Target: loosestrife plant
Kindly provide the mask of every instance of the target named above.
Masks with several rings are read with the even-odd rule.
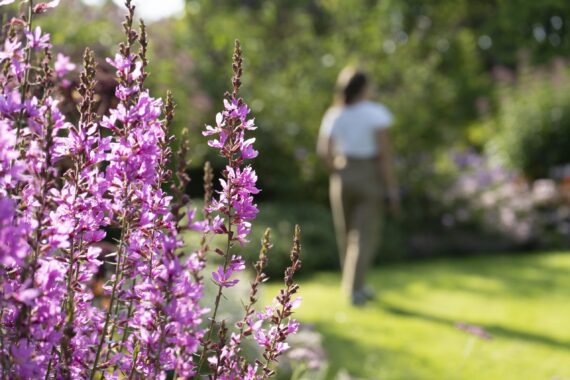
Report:
[[[133,25],[134,6],[127,0],[128,13],[123,25],[126,38],[115,57],[106,59],[116,70],[118,104],[103,116],[95,111],[96,62],[92,52],[86,49],[79,84],[78,120],[70,123],[59,108],[57,85],[67,86],[65,77],[76,66],[60,53],[53,63],[50,36],[32,23],[34,16],[58,5],[58,0],[42,3],[22,2],[23,15],[9,21],[2,29],[0,55],[0,375],[2,379],[104,379],[165,378],[266,379],[273,375],[275,362],[288,347],[286,339],[300,327],[291,315],[300,301],[292,275],[300,268],[299,227],[295,230],[290,267],[285,270],[285,286],[272,304],[259,311],[255,309],[260,285],[267,279],[264,271],[270,246],[269,231],[265,233],[248,300],[237,323],[229,325],[217,315],[224,291],[238,283],[237,273],[245,270],[245,262],[231,247],[244,249],[258,210],[254,202],[258,179],[250,163],[259,153],[252,147],[256,139],[246,136],[255,129],[249,108],[238,94],[242,69],[241,49],[238,42],[234,53],[232,92],[225,94],[223,111],[216,116],[216,126],[207,126],[204,135],[212,136],[208,144],[227,161],[220,179],[221,191],[213,192],[214,175],[209,164],[205,166],[205,196],[204,219],[199,221],[183,190],[188,182],[184,162],[187,145],[183,140],[176,169],[172,172],[169,128],[175,109],[172,98],[153,98],[145,87],[148,43],[144,23],[136,30]],[[104,297],[94,296],[93,278],[106,266],[112,269],[103,290]],[[183,246],[180,233],[188,231],[202,235],[200,247],[192,251]],[[112,253],[104,255],[100,246],[110,228],[120,231]],[[208,255],[220,255],[223,263],[209,275],[205,269]],[[204,281],[213,281],[217,290],[215,300],[203,300]],[[241,348],[248,339],[258,346],[258,358],[245,357]],[[224,235],[226,242],[222,247],[211,247],[213,235]],[[0,5],[15,2],[3,0]]]

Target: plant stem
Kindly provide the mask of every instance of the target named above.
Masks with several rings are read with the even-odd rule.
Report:
[[[135,356],[133,358],[131,372],[130,372],[128,380],[132,380],[133,376],[135,372],[136,362],[137,357],[138,359],[138,350],[135,354]]]
[[[101,338],[97,348],[96,355],[89,378],[93,380],[96,372],[102,348],[104,344],[106,337],[107,333],[107,329],[110,321],[113,308],[116,296],[117,285],[120,280],[120,274],[121,274],[119,270],[121,262],[124,245],[126,239],[127,215],[124,215],[122,222],[121,233],[121,238],[117,255],[115,271],[115,281],[113,282],[113,286],[109,306],[106,315],[103,330],[101,334]]]
[[[6,379],[6,372],[9,368],[9,360],[7,364],[6,359],[5,355],[4,354],[4,334],[2,326],[3,316],[4,312],[4,308],[3,305],[0,309],[0,358],[2,365],[2,380]],[[4,298],[4,295],[2,295],[2,298]]]
[[[31,50],[29,47],[26,51],[25,63],[24,82],[22,86],[21,95],[21,99],[24,99],[29,87],[29,68],[31,60]],[[24,108],[20,112],[20,116],[16,128],[16,146],[18,146],[21,132],[21,125],[23,124]],[[32,34],[32,27],[33,5],[33,0],[29,0],[28,13],[28,31]]]
[[[128,327],[129,326],[125,325],[122,336],[121,341],[117,350],[117,352],[121,352],[123,350],[124,346],[125,343],[128,336]],[[129,304],[127,316],[126,320],[129,320],[132,314],[133,309],[133,305],[132,300]],[[133,281],[132,289],[136,286],[136,277]],[[119,362],[115,363],[113,371],[114,371],[118,368],[118,363]],[[108,360],[109,356],[109,351],[108,353],[107,351],[106,360]]]
[[[157,378],[158,373],[160,365],[160,354],[162,350],[165,338],[165,331],[166,315],[163,315],[163,317],[160,325],[161,329],[160,337],[159,342],[159,347],[155,355],[156,356],[154,374],[155,378]],[[166,304],[167,306],[170,302],[170,294],[168,294]]]
[[[46,369],[46,374],[44,380],[48,380],[49,379],[50,371],[51,373],[51,368],[53,360],[53,356],[55,352],[55,347],[54,345],[50,354],[50,358],[48,364],[47,371]]]
[[[113,285],[111,297],[109,307],[107,311],[104,325],[100,341],[97,350],[96,355],[91,372],[90,376],[90,380],[93,380],[99,360],[100,355],[106,336],[108,325],[110,320],[111,312],[114,303],[116,290],[118,281],[119,278],[116,278]],[[119,277],[117,272],[116,276]]]
[[[215,321],[219,307],[223,290],[223,286],[218,284],[218,290],[215,301],[214,311],[211,318],[211,322],[208,331],[206,341],[207,343],[211,338],[216,321]],[[231,246],[232,237],[231,222],[231,210],[228,211],[227,243],[225,255],[224,268],[223,266],[224,272],[227,269],[229,254]],[[207,348],[205,343],[201,354],[198,367],[197,373],[199,373],[204,363],[206,356]],[[231,185],[229,189],[228,199],[230,199],[229,195],[231,194]],[[228,200],[228,208],[231,207]]]

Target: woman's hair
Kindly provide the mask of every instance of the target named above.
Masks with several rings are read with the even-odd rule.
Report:
[[[354,103],[361,95],[369,83],[367,77],[363,72],[352,67],[345,67],[340,73],[337,80],[335,101],[337,104],[348,105]]]

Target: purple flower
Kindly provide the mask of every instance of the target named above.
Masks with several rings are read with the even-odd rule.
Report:
[[[7,59],[21,59],[23,56],[23,52],[21,48],[22,47],[21,43],[16,39],[7,38],[4,42],[4,50],[0,52],[0,61]]]
[[[241,154],[244,159],[252,159],[258,156],[258,151],[254,150],[253,147],[253,143],[254,143],[256,139],[254,137],[243,142],[240,147],[241,151]]]
[[[10,73],[15,76],[15,77],[20,84],[24,78],[24,74],[29,65],[25,63],[25,56],[24,49],[21,42],[19,41],[18,37],[13,38],[7,38],[4,43],[4,50],[0,52],[0,62],[6,59],[10,60]],[[7,92],[10,92],[10,87],[6,88]]]
[[[39,368],[35,365],[35,361],[33,360],[34,348],[33,343],[27,342],[26,339],[22,339],[17,343],[10,347],[10,352],[17,370],[18,376],[20,378],[24,378],[29,379],[37,377],[41,374]]]
[[[196,208],[188,207],[187,214],[188,222],[188,226],[191,230],[200,232],[204,232],[208,231],[209,226],[207,220],[196,221],[195,218],[196,212],[197,212]]]
[[[0,197],[0,263],[8,268],[14,267],[22,264],[29,253],[29,246],[26,239],[29,232],[28,225],[22,222],[14,222],[16,219],[16,207],[15,203],[12,199]]]
[[[469,324],[462,322],[458,322],[456,325],[457,328],[470,334],[480,338],[484,340],[492,340],[492,336],[483,328],[479,326]]]
[[[251,225],[250,221],[256,218],[258,210],[254,203],[251,194],[256,194],[260,191],[256,186],[257,177],[253,169],[249,166],[242,170],[239,167],[235,168],[228,166],[226,168],[226,180],[220,179],[222,189],[219,193],[219,199],[213,199],[208,209],[209,212],[218,212],[228,214],[232,209],[232,223],[236,228],[236,232],[235,239],[243,245],[247,242],[247,237],[251,230]]]
[[[29,46],[34,49],[38,49],[51,48],[50,39],[50,34],[42,34],[41,28],[38,26],[32,31],[27,31],[26,34],[28,41]]]
[[[107,57],[106,62],[117,69],[117,74],[120,78],[124,80],[133,81],[137,79],[141,76],[142,72],[142,62],[136,60],[135,56],[136,55],[132,54],[127,57],[120,54],[116,54],[114,59],[108,58]]]
[[[60,78],[64,77],[66,74],[74,70],[75,70],[76,66],[75,64],[71,62],[69,57],[64,55],[58,52],[57,56],[56,61],[54,64],[54,69],[57,77]]]
[[[34,300],[39,296],[39,290],[37,289],[30,288],[28,289],[23,289],[17,292],[12,295],[14,299],[20,302],[29,306],[31,306],[32,305]]]
[[[212,277],[214,282],[219,286],[228,288],[236,285],[240,281],[237,279],[230,280],[234,272],[242,272],[245,268],[245,264],[244,260],[240,257],[234,255],[229,263],[228,267],[224,270],[223,266],[219,266],[216,272],[212,272]]]
[[[60,2],[60,0],[51,0],[53,1],[39,3],[34,6],[34,13],[39,14],[39,13],[43,13],[48,10],[46,9],[54,8],[58,6]]]

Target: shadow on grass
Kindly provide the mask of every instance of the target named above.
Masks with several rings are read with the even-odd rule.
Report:
[[[538,344],[547,345],[559,349],[570,351],[570,342],[563,341],[552,338],[515,329],[505,328],[505,327],[492,324],[476,324],[490,333],[493,339],[507,339],[520,340]],[[400,307],[381,301],[376,301],[374,304],[379,306],[384,311],[399,317],[420,319],[421,320],[444,325],[454,328],[457,321],[421,312]],[[469,323],[469,321],[460,321],[465,322]]]
[[[515,379],[524,378],[526,368],[543,377],[533,378],[552,378],[552,367],[564,363],[570,350],[570,337],[566,332],[558,334],[554,326],[544,325],[550,321],[565,327],[561,313],[568,310],[565,305],[557,315],[557,306],[565,304],[570,288],[570,256],[555,253],[542,255],[501,255],[411,262],[385,265],[371,270],[367,279],[378,291],[378,299],[363,309],[347,309],[346,304],[338,302],[340,273],[324,272],[316,274],[307,284],[310,296],[317,300],[315,308],[308,315],[324,338],[324,347],[330,355],[330,369],[327,379],[335,379],[335,374],[344,367],[351,376],[364,379],[459,379],[454,374],[460,364],[449,359],[457,350],[447,345],[462,341],[453,334],[442,334],[441,340],[433,331],[449,330],[460,336],[465,333],[454,327],[459,321],[479,325],[491,334],[496,343],[490,342],[487,353],[471,363],[465,378],[479,379],[476,371],[485,370],[497,376],[509,373],[507,367],[517,361],[510,359],[505,363],[498,359],[512,350],[524,360],[511,377],[494,377]],[[351,323],[345,324],[335,322],[334,312],[347,314]],[[416,341],[412,334],[416,333],[427,340]],[[528,319],[524,313],[531,313]]]
[[[323,334],[324,340],[324,347],[336,347],[342,349],[328,350],[329,359],[329,366],[326,379],[337,379],[338,374],[343,372],[347,373],[353,378],[371,380],[378,380],[383,379],[388,374],[391,378],[397,374],[397,378],[408,379],[418,379],[422,378],[422,372],[417,371],[409,366],[409,353],[391,349],[384,347],[380,348],[376,346],[357,342],[339,333],[338,326],[332,328],[329,324],[323,323],[317,323],[316,326],[318,331]],[[382,363],[389,363],[390,365],[383,368]],[[394,374],[394,368],[397,368],[398,373]]]

